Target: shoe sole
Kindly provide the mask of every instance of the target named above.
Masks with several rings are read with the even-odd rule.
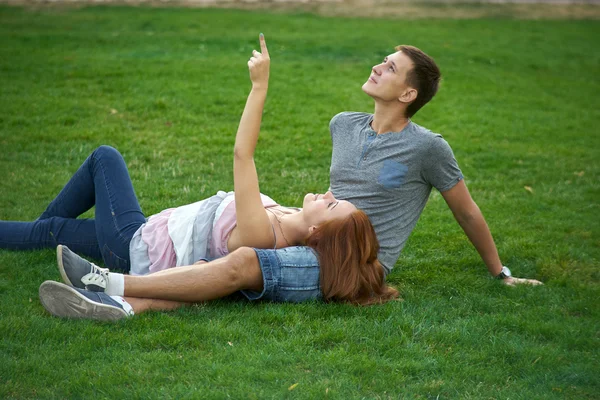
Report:
[[[116,321],[128,317],[128,314],[123,310],[117,307],[95,302],[89,299],[71,287],[61,283],[53,281],[46,281],[39,287],[39,295],[41,303],[48,312],[55,316],[63,318],[88,319],[103,321]]]
[[[63,263],[63,247],[62,245],[58,245],[56,250],[57,252],[57,262],[60,274],[62,278],[64,283],[70,286],[74,286],[72,282],[69,279],[65,271]]]

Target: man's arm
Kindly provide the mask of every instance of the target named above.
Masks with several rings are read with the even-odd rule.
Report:
[[[499,275],[502,269],[502,264],[499,258],[498,252],[492,236],[487,224],[479,208],[472,198],[463,180],[460,180],[453,188],[441,193],[457,221],[482,258],[490,273],[494,276]],[[511,277],[504,279],[504,283],[509,285],[522,284],[531,284],[536,285],[542,283],[536,280]]]

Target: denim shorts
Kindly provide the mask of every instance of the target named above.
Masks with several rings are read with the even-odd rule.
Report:
[[[289,247],[275,250],[254,249],[256,253],[262,270],[264,287],[262,292],[246,290],[240,292],[250,300],[263,300],[279,302],[300,302],[322,298],[320,287],[320,269],[317,256],[313,249],[306,247]]]

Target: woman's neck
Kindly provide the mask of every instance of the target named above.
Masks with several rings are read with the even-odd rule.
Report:
[[[279,218],[281,228],[285,237],[286,237],[290,244],[295,245],[300,245],[304,244],[309,232],[309,227],[304,219],[303,209],[299,209],[299,211],[285,214]]]

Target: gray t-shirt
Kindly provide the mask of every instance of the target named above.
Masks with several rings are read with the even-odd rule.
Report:
[[[375,229],[380,245],[379,259],[388,273],[394,266],[429,197],[432,186],[441,192],[449,190],[461,180],[463,176],[449,145],[441,136],[411,122],[400,132],[392,132],[379,135],[371,129],[372,114],[352,112],[343,112],[333,117],[330,124],[333,147],[330,175],[330,188],[336,198],[348,200],[368,215]]]

